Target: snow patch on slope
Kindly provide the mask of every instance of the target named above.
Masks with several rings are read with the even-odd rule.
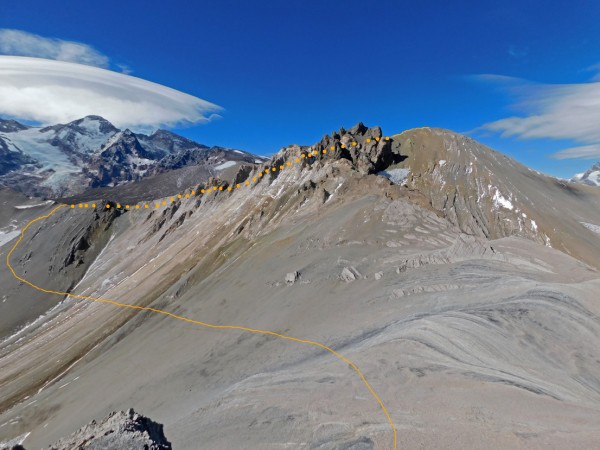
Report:
[[[382,176],[388,179],[395,184],[402,185],[406,180],[410,172],[410,169],[404,168],[393,169],[385,170],[378,172],[377,175]]]
[[[77,132],[69,127],[64,127],[55,136],[64,141],[70,142],[78,151],[90,154],[99,151],[103,144],[107,139],[115,134],[114,132],[106,132],[102,130],[101,121],[88,117],[84,117],[77,125]]]
[[[5,448],[11,448],[15,446],[23,444],[26,439],[31,433],[32,432],[27,432],[14,438],[9,440],[4,441],[0,441],[0,448],[4,449]]]
[[[215,167],[216,170],[222,170],[226,168],[234,166],[238,162],[234,161],[227,161]]]
[[[502,207],[506,209],[512,210],[515,208],[514,207],[511,200],[506,198],[500,193],[498,189],[495,189],[495,192],[493,198],[494,204],[498,207]]]
[[[581,173],[576,174],[571,180],[571,181],[588,185],[600,187],[600,162],[593,165],[588,171]]]
[[[21,230],[15,230],[8,232],[4,232],[0,231],[0,248],[21,234]]]
[[[600,234],[600,226],[598,225],[588,223],[584,222],[580,222],[581,224],[590,230],[598,234]]]
[[[30,205],[17,205],[13,207],[16,209],[28,209],[37,207],[42,206],[53,203],[52,199],[44,202]]]
[[[589,173],[587,178],[590,182],[595,184],[596,186],[600,186],[600,171],[594,171],[590,173]]]

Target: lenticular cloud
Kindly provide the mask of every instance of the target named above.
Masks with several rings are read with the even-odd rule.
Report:
[[[136,129],[199,123],[206,122],[216,117],[220,107],[207,101],[153,82],[95,67],[67,62],[36,58],[9,56],[0,56],[0,114],[38,122],[44,124],[65,123],[89,115],[100,115],[121,128],[127,127]]]

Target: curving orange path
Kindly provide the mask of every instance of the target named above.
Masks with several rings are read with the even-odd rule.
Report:
[[[392,429],[393,433],[393,450],[397,450],[397,430],[385,405],[355,363],[329,347],[321,343],[315,341],[297,338],[266,330],[255,329],[242,326],[232,325],[217,325],[203,322],[174,314],[164,310],[118,302],[113,300],[96,297],[79,295],[73,293],[50,290],[41,287],[23,278],[16,273],[10,262],[10,258],[12,254],[21,242],[28,228],[36,222],[41,221],[50,217],[58,210],[68,206],[63,204],[56,207],[49,213],[31,220],[23,229],[20,236],[6,256],[6,263],[14,278],[41,292],[63,296],[69,296],[78,299],[87,300],[102,303],[110,304],[118,307],[146,311],[164,315],[181,321],[213,329],[219,329],[238,330],[257,334],[273,336],[290,341],[311,345],[327,351],[339,359],[350,365],[352,369],[356,372],[374,399],[378,402]]]

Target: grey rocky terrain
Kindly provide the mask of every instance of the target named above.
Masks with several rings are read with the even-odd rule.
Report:
[[[71,292],[165,311],[208,324],[244,326],[326,344],[357,365],[385,405],[397,429],[397,448],[595,448],[600,438],[600,304],[600,233],[600,192],[597,188],[564,182],[537,173],[464,136],[445,130],[423,128],[385,137],[380,128],[360,125],[332,133],[313,146],[288,146],[276,154],[268,164],[211,180],[226,189],[176,200],[159,209],[118,211],[61,208],[47,220],[30,226],[11,263],[39,286],[49,283],[57,261],[66,261],[83,230],[89,229],[96,247],[76,246],[74,256],[83,272],[70,271]],[[24,447],[45,447],[98,417],[133,406],[162,424],[175,449],[217,448],[393,449],[393,431],[377,401],[349,365],[315,346],[235,329],[212,329],[159,314],[76,298],[39,294],[45,301],[62,303],[40,318],[38,310],[29,317],[38,324],[6,333],[0,349],[0,441],[26,435]],[[2,282],[13,292],[5,301],[12,307],[33,290],[6,275]],[[37,206],[36,216],[49,212],[54,204]],[[227,191],[234,178],[242,187]],[[46,252],[48,235],[55,248]],[[316,150],[317,156],[301,157]]]
[[[137,413],[132,409],[125,411],[113,412],[98,423],[94,420],[71,435],[61,439],[48,447],[48,450],[105,450],[109,449],[128,450],[171,450],[172,446],[165,436],[162,425],[156,423],[146,417]],[[21,444],[11,445],[1,448],[5,450],[26,450]]]

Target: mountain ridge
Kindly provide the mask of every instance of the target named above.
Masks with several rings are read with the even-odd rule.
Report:
[[[600,185],[600,162],[596,162],[591,168],[586,171],[582,173],[577,174],[571,178],[572,183],[573,182],[599,187]]]
[[[553,442],[556,447],[592,447],[597,438],[600,373],[596,362],[600,337],[597,296],[600,279],[600,239],[591,224],[600,224],[598,189],[564,182],[536,173],[466,137],[445,130],[421,129],[386,137],[378,127],[334,131],[310,146],[290,145],[245,174],[233,173],[192,185],[197,192],[207,186],[224,187],[204,194],[166,200],[157,208],[133,210],[63,208],[30,228],[10,260],[18,274],[43,286],[63,284],[76,293],[162,310],[205,323],[242,325],[322,342],[358,364],[399,427],[399,448],[442,447],[449,441],[464,449],[485,434],[494,447],[531,448]],[[48,444],[110,411],[134,406],[163,422],[176,448],[196,448],[200,439],[209,448],[264,448],[282,446],[326,448],[389,448],[393,437],[376,402],[370,402],[346,366],[302,345],[225,330],[198,332],[165,316],[57,297],[58,306],[0,342],[0,421],[11,425],[0,429],[0,440],[32,432],[27,441],[34,447]],[[21,308],[20,324],[41,300],[13,279],[0,279],[11,290],[7,303],[0,303],[0,318],[6,321],[4,311]],[[16,211],[34,218],[49,212],[49,204]],[[229,191],[234,176],[251,183]],[[555,434],[556,427],[569,428],[568,435]],[[406,176],[388,178],[396,170]],[[125,368],[135,376],[123,378]]]
[[[92,115],[68,123],[42,127],[29,127],[12,120],[0,120],[0,186],[6,186],[31,196],[54,198],[76,195],[90,188],[118,186],[189,165],[203,165],[209,170],[229,161],[237,163],[253,164],[265,158],[238,150],[202,145],[167,130],[157,130],[149,135],[134,132],[128,129],[120,130],[102,117]]]

